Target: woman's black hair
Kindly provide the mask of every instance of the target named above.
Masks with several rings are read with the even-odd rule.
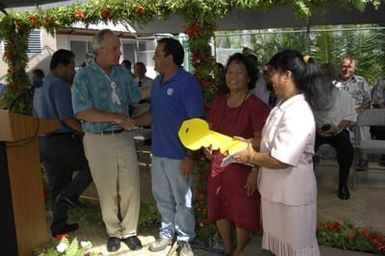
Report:
[[[272,57],[269,63],[274,69],[284,71],[290,71],[292,72],[295,85],[300,92],[304,93],[306,99],[313,110],[316,111],[324,110],[330,108],[330,100],[328,87],[324,85],[329,84],[324,74],[315,60],[315,59],[308,56],[305,57],[297,51],[288,49],[277,53]]]
[[[251,61],[250,59],[249,59],[244,55],[240,53],[235,53],[229,57],[225,68],[225,73],[227,73],[228,67],[230,63],[234,61],[237,63],[241,63],[245,65],[248,75],[248,76],[250,79],[249,83],[248,84],[248,89],[249,91],[255,88],[255,84],[257,80],[259,77],[259,72],[257,72],[257,70],[255,66]]]

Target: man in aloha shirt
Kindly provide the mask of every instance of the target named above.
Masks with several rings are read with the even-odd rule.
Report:
[[[357,66],[357,61],[350,56],[345,56],[341,59],[339,80],[336,84],[337,87],[346,91],[349,92],[355,102],[355,108],[358,115],[367,109],[369,109],[371,104],[370,92],[367,81],[361,76],[355,75],[355,73]],[[367,168],[368,164],[367,155],[365,152],[361,152],[361,156],[358,165],[358,170],[363,170]],[[360,127],[359,134],[362,139],[369,139],[370,137],[369,127]]]

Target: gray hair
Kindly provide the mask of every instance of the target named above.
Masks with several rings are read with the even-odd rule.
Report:
[[[112,31],[109,29],[104,29],[102,30],[96,34],[94,38],[93,37],[92,46],[93,51],[96,55],[96,50],[104,47],[104,38],[107,34],[114,35],[113,31]]]

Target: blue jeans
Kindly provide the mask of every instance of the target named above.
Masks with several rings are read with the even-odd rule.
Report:
[[[185,179],[181,174],[180,169],[181,160],[175,159],[157,157],[153,156],[152,159],[152,166],[151,170],[152,174],[152,188],[155,200],[156,200],[158,209],[162,217],[159,237],[162,239],[172,239],[176,233],[178,241],[192,241],[195,237],[195,222],[192,205],[192,189],[191,191],[192,178]]]

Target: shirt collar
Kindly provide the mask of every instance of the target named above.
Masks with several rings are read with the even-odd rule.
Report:
[[[353,83],[357,81],[356,75],[353,75],[350,79],[345,81],[341,79],[339,79],[339,81],[346,85],[347,84]]]
[[[296,102],[300,101],[304,101],[305,99],[305,98],[304,94],[298,94],[290,98],[283,102],[282,101],[277,105],[279,109],[284,110],[288,108],[290,106]]]
[[[178,70],[168,81],[164,82],[163,81],[163,75],[160,75],[160,80],[161,84],[166,84],[172,82],[177,79],[178,79],[179,75],[180,77],[183,71],[183,68],[179,68]]]

